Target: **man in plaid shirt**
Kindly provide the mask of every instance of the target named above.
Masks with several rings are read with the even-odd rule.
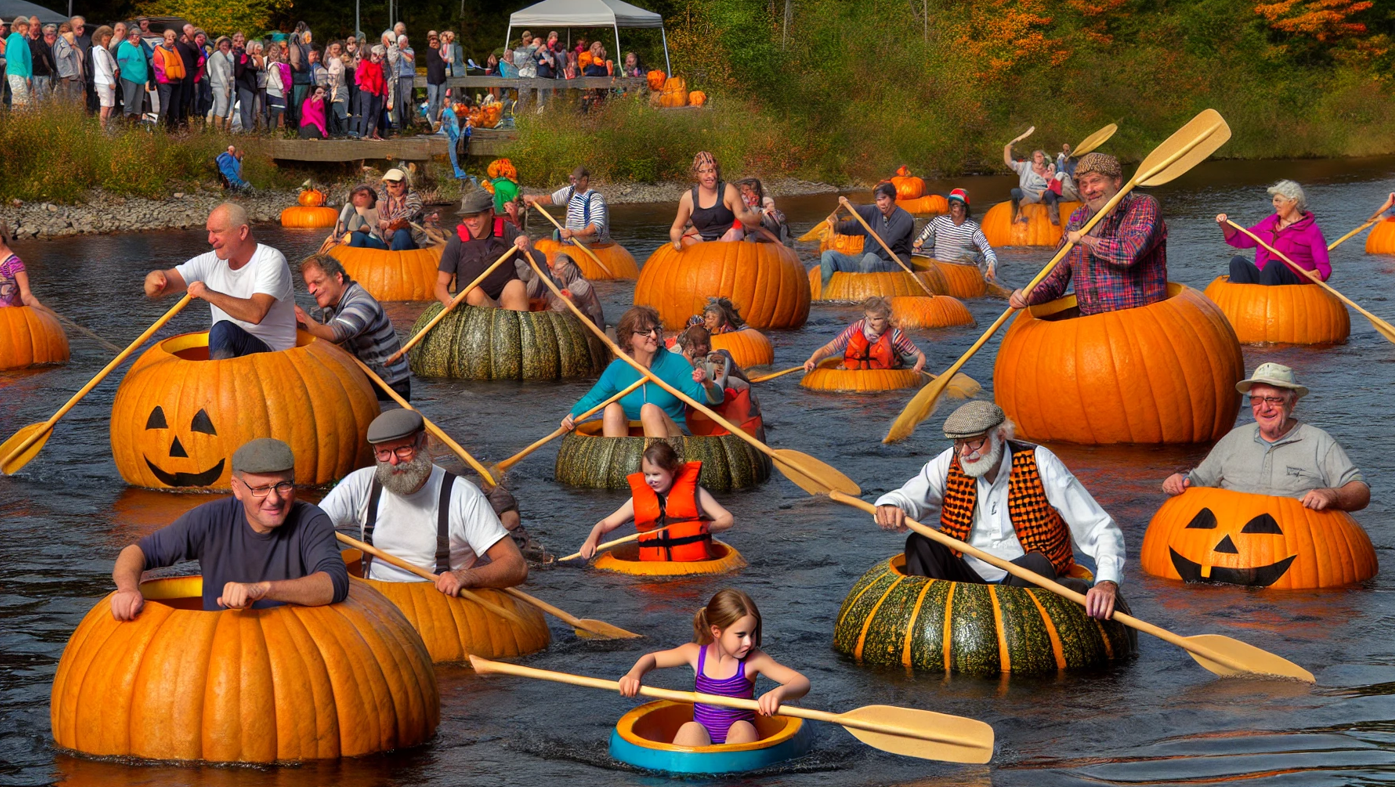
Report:
[[[1071,216],[1061,243],[1071,242],[1076,245],[1045,279],[1028,295],[1020,289],[1012,294],[1009,304],[1018,309],[1062,297],[1073,278],[1080,314],[1086,315],[1145,306],[1165,299],[1167,290],[1166,249],[1167,228],[1160,216],[1159,204],[1153,196],[1129,193],[1087,235],[1079,229],[1119,191],[1122,183],[1121,167],[1116,157],[1092,152],[1080,160],[1076,173],[1076,183],[1086,203]]]

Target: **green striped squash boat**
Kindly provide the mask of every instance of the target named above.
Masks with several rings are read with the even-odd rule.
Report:
[[[520,312],[504,309],[479,308],[461,304],[443,319],[410,353],[410,369],[418,376],[456,379],[541,381],[594,376],[598,374],[609,360],[606,348],[570,313],[543,311]],[[436,302],[423,312],[411,330],[413,337],[444,308]]]
[[[579,487],[629,491],[626,475],[639,472],[642,454],[649,442],[633,422],[630,437],[603,437],[601,421],[590,421],[578,425],[576,429],[563,437],[555,462],[555,477],[559,483]],[[769,479],[772,467],[768,458],[741,439],[731,434],[716,435],[686,435],[680,438],[666,438],[684,462],[695,460],[703,462],[698,483],[712,492],[727,492],[752,488]]]
[[[842,603],[834,633],[834,649],[866,665],[897,666],[916,671],[990,676],[1002,673],[1042,675],[1065,669],[1097,668],[1133,655],[1132,639],[1123,624],[1088,618],[1083,606],[1044,589],[954,582],[905,575],[903,555],[898,555],[876,565],[859,579]]]

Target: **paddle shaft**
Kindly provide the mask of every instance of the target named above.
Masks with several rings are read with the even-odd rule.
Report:
[[[6,464],[13,457],[21,455],[31,446],[45,435],[62,417],[155,333],[172,319],[191,302],[192,298],[187,292],[177,303],[105,366],[102,370],[74,395],[51,417],[44,423],[43,427],[22,442],[7,457],[0,457],[0,465]]]
[[[479,474],[490,487],[496,486],[497,482],[487,469],[482,465],[460,445],[431,421],[423,416],[423,422],[426,429],[444,443],[460,458]],[[404,399],[359,358],[351,355],[361,370],[395,401],[401,408],[409,410],[415,410],[410,403]]]
[[[445,306],[425,327],[414,336],[401,349],[385,360],[385,364],[394,362],[405,354],[424,338],[427,333],[432,329],[449,313],[465,299],[469,292],[477,286],[499,266],[503,263],[517,251],[518,246],[511,247],[466,287],[458,292],[449,305]]]
[[[576,245],[580,247],[608,276],[614,276],[613,272],[600,259],[598,255],[579,239],[574,236],[570,240]],[[559,231],[565,229],[554,217],[534,201],[533,207],[553,224]]]
[[[639,532],[617,539],[599,544],[594,551],[597,553],[621,544],[637,540],[646,535],[655,534],[665,531],[674,525],[668,525],[648,531]],[[581,552],[577,552],[558,559],[558,562],[575,559],[582,556]]]
[[[493,466],[496,471],[502,473],[539,448],[556,438],[566,434],[567,430],[560,427],[551,433],[535,442],[513,456],[498,463]],[[574,423],[580,423],[606,407],[610,404],[622,398],[645,384],[646,380],[640,379],[620,391],[582,414],[573,420]]]
[[[868,236],[873,237],[884,250],[904,269],[931,298],[935,295],[924,281],[894,253],[881,237],[877,235],[846,198],[840,196],[839,201],[865,230]]]

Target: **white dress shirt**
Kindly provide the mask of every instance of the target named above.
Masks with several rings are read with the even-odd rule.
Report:
[[[1096,565],[1095,580],[1120,583],[1125,555],[1123,535],[1119,527],[1056,456],[1045,447],[1036,446],[1035,455],[1039,473],[1048,501],[1060,514],[1068,526],[1075,549],[1093,558]],[[1011,452],[1005,444],[1000,466],[993,483],[989,483],[986,476],[977,478],[976,500],[968,540],[970,545],[1009,561],[1024,556],[1024,551],[1009,517],[1008,500]],[[952,447],[934,458],[901,488],[881,496],[875,504],[898,507],[911,518],[937,528],[953,454]],[[987,582],[999,582],[1007,572],[965,554],[967,564]]]

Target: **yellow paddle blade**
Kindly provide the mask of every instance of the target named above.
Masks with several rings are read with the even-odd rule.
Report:
[[[785,477],[808,493],[816,495],[825,495],[832,491],[839,491],[849,495],[857,496],[861,494],[860,486],[838,470],[811,456],[791,449],[773,449],[773,460],[776,467]]]
[[[1307,670],[1277,655],[1235,639],[1221,635],[1203,634],[1183,638],[1186,642],[1204,647],[1245,667],[1245,672],[1210,659],[1189,649],[1188,654],[1206,669],[1218,675],[1229,676],[1275,677],[1293,679],[1309,683],[1315,683],[1315,677]]]
[[[922,710],[882,705],[870,705],[837,715],[837,720],[852,720],[901,729],[913,735],[900,735],[845,726],[846,730],[862,742],[884,751],[922,759],[950,762],[983,764],[990,761],[994,751],[994,732],[991,726],[979,720]],[[928,740],[924,737],[934,737],[940,740]]]
[[[1110,123],[1082,140],[1071,152],[1072,157],[1078,158],[1098,148],[1116,133],[1118,128],[1117,124]]]
[[[7,475],[15,474],[37,455],[52,434],[52,430],[45,421],[29,425],[21,429],[0,446],[0,473]],[[42,433],[31,445],[22,452],[13,457],[9,456],[31,436]]]
[[[932,380],[914,396],[894,421],[883,441],[884,445],[905,439],[911,435],[918,424],[930,416],[938,406],[939,400],[955,377],[940,375]]]
[[[1137,168],[1134,178],[1139,186],[1155,186],[1168,182],[1185,173],[1213,153],[1231,137],[1231,130],[1220,114],[1213,109],[1207,109],[1200,113],[1156,148]]]
[[[643,638],[643,635],[631,632],[600,620],[581,618],[576,621],[574,625],[575,634],[581,639],[602,640],[629,639]]]
[[[833,229],[825,222],[820,222],[807,232],[796,239],[801,242],[822,241],[827,240],[833,233]]]

